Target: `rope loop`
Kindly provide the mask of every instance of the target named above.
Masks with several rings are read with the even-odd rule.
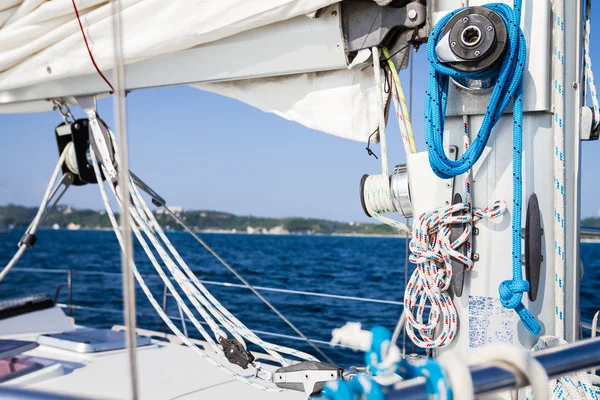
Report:
[[[523,194],[522,189],[522,158],[523,96],[522,79],[527,57],[526,39],[520,27],[521,19],[522,0],[514,0],[513,8],[501,3],[488,4],[484,6],[500,15],[506,25],[508,34],[508,48],[501,65],[486,70],[470,72],[462,72],[441,63],[437,57],[435,49],[442,36],[444,28],[451,18],[463,9],[455,10],[444,17],[434,28],[429,38],[427,52],[431,67],[425,107],[425,139],[432,169],[440,178],[447,179],[468,172],[481,156],[485,148],[492,130],[512,100],[514,100],[513,111],[513,177],[512,258],[513,280],[504,282],[499,288],[502,303],[515,310],[531,333],[537,334],[541,328],[539,324],[521,302],[523,292],[528,285],[522,278],[522,252],[521,235]],[[446,156],[443,141],[449,83],[450,77],[463,79],[496,80],[478,134],[459,159],[451,160]]]
[[[513,98],[520,95],[523,72],[526,61],[526,43],[524,34],[520,28],[521,10],[521,0],[515,0],[514,8],[498,3],[490,4],[483,6],[497,12],[506,23],[509,46],[501,66],[481,71],[469,72],[462,72],[441,63],[436,54],[435,47],[442,38],[444,29],[446,25],[454,15],[463,10],[463,8],[458,9],[446,15],[434,28],[429,37],[427,49],[427,55],[430,62],[430,78],[426,94],[425,117],[425,140],[432,169],[440,178],[447,179],[467,172],[481,156],[487,143],[492,129],[500,118]],[[443,143],[443,137],[449,82],[449,77],[479,80],[496,80],[479,132],[469,148],[455,161],[448,158],[445,153]],[[523,116],[515,115],[515,121]]]

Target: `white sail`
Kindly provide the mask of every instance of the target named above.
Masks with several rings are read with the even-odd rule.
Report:
[[[196,87],[229,96],[315,129],[350,139],[365,141],[376,128],[375,105],[375,88],[371,70],[347,70],[338,6],[316,13],[336,0],[262,0],[258,1],[228,0],[197,1],[179,0],[166,3],[158,0],[123,0],[122,7],[124,63],[128,65],[127,86],[132,89],[197,82]],[[0,112],[29,112],[52,108],[47,98],[105,93],[111,90],[98,76],[88,52],[71,1],[24,0],[0,4]],[[94,58],[101,71],[109,71],[115,66],[114,41],[112,30],[112,6],[108,0],[77,0],[76,4],[84,31]],[[207,84],[215,81],[236,81],[227,83]]]

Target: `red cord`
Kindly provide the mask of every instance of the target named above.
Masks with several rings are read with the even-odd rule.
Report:
[[[114,93],[114,89],[112,85],[109,81],[101,71],[97,65],[88,43],[81,21],[79,13],[74,0],[72,0],[73,7],[78,21],[83,38],[89,55],[92,62],[97,72],[107,84],[111,89]]]

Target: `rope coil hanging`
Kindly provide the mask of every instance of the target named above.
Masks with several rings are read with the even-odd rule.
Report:
[[[489,70],[470,72],[459,71],[443,64],[439,60],[435,50],[437,43],[441,40],[444,27],[454,15],[460,12],[463,8],[452,11],[441,19],[430,34],[427,47],[427,56],[430,62],[430,76],[426,93],[425,114],[425,140],[432,168],[437,175],[445,179],[453,177],[467,172],[481,156],[489,138],[491,131],[515,96],[518,96],[526,59],[526,46],[524,36],[520,28],[521,0],[515,0],[514,10],[504,4],[494,4],[483,6],[497,12],[503,19],[508,27],[509,39],[509,50],[500,67],[496,67]],[[496,83],[492,92],[479,132],[469,148],[455,161],[448,158],[445,154],[443,144],[443,135],[450,78],[459,78],[477,80],[495,79]],[[515,112],[515,121],[520,117]]]
[[[427,49],[427,54],[431,64],[429,84],[426,95],[425,116],[425,139],[432,169],[440,177],[446,179],[468,172],[480,157],[484,150],[492,130],[509,104],[514,98],[513,119],[513,194],[512,227],[512,259],[513,279],[502,282],[499,288],[500,301],[504,307],[514,309],[527,329],[536,336],[542,328],[522,302],[522,295],[529,290],[529,283],[522,276],[522,252],[521,235],[522,213],[522,141],[523,105],[522,78],[527,56],[525,37],[520,27],[522,0],[515,0],[513,9],[504,4],[494,4],[483,6],[494,11],[501,16],[507,26],[509,42],[509,47],[500,67],[493,67],[487,70],[471,72],[459,71],[443,64],[439,61],[435,49],[442,36],[443,29],[450,19],[463,9],[455,10],[444,17],[434,28],[429,38]],[[479,132],[460,158],[455,161],[449,159],[444,152],[443,143],[443,135],[450,77],[457,79],[496,80]]]
[[[404,305],[406,312],[406,330],[413,343],[422,348],[444,347],[451,343],[456,333],[458,324],[456,308],[447,292],[452,278],[452,259],[457,260],[463,264],[468,271],[474,265],[471,256],[472,247],[468,245],[466,255],[457,250],[470,239],[472,223],[482,218],[491,219],[496,218],[506,211],[506,204],[500,200],[483,209],[475,209],[473,214],[467,212],[471,207],[469,203],[461,203],[422,214],[415,219],[410,247],[410,261],[417,265],[406,287],[404,297]],[[465,229],[456,240],[451,241],[451,227],[456,224],[464,224]],[[428,304],[431,308],[426,322],[423,316]],[[462,216],[453,214],[465,212]],[[443,328],[437,329],[441,322]]]

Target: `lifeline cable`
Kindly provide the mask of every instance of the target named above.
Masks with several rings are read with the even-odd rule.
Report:
[[[542,327],[522,302],[523,293],[529,290],[529,282],[523,278],[522,271],[521,235],[522,215],[522,142],[523,104],[522,78],[527,56],[525,37],[520,27],[522,0],[515,0],[513,9],[504,4],[494,4],[483,6],[497,12],[503,19],[507,26],[509,41],[509,48],[500,68],[473,72],[462,72],[442,64],[437,57],[435,47],[441,38],[443,30],[450,19],[463,9],[455,10],[442,18],[434,28],[429,38],[427,49],[427,54],[431,64],[431,73],[426,96],[425,113],[425,140],[428,148],[430,164],[435,174],[444,179],[450,178],[467,172],[481,156],[489,138],[492,129],[500,118],[508,105],[514,98],[513,115],[513,199],[512,222],[512,259],[513,279],[501,282],[499,289],[500,301],[505,308],[514,309],[530,333],[537,335]],[[450,77],[472,79],[497,79],[493,90],[479,132],[469,147],[455,162],[447,157],[443,145],[443,135],[447,101],[448,88]]]

